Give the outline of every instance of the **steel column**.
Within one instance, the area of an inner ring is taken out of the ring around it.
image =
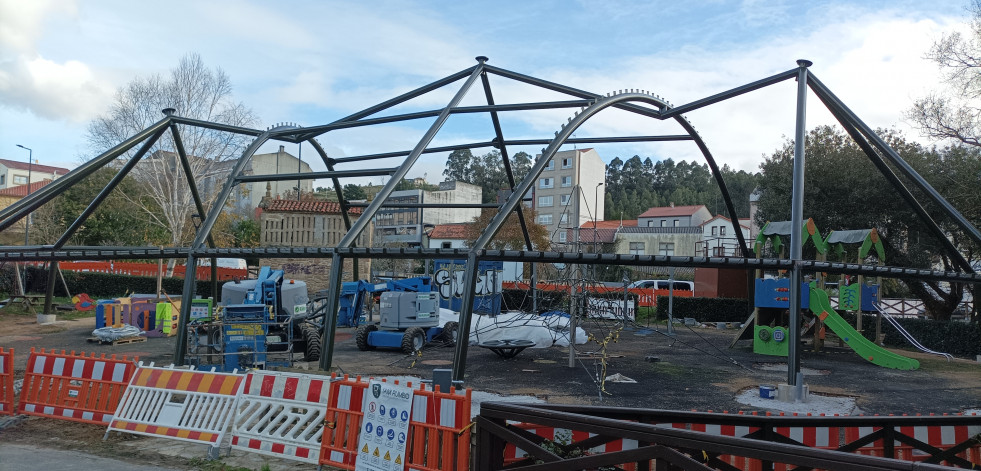
[[[981,244],[981,232],[974,226],[944,198],[896,152],[892,149],[846,106],[826,87],[814,77],[810,86],[816,93],[819,89],[841,112],[874,146],[880,150],[885,158],[894,165],[921,190],[923,191],[948,214],[963,231],[976,243]]]
[[[801,291],[802,230],[799,226],[803,218],[806,122],[806,103],[808,68],[812,63],[806,60],[798,60],[798,77],[796,119],[793,171],[791,213],[790,258],[792,264],[790,270],[789,305],[788,372],[788,385],[797,386],[800,367],[799,345],[801,336],[800,331],[801,307],[800,309]]]
[[[343,269],[343,259],[339,254],[335,253],[332,257],[331,268],[328,289],[327,309],[324,312],[321,353],[319,365],[320,370],[328,372],[332,365],[333,350],[334,344],[334,337],[336,333],[337,319]]]
[[[198,229],[195,238],[190,247],[192,251],[188,253],[182,297],[181,313],[175,346],[174,361],[178,366],[183,366],[186,349],[187,324],[190,317],[191,303],[195,292],[196,270],[196,258],[192,250],[202,247],[206,238],[210,236],[210,233],[230,194],[235,185],[235,180],[241,173],[254,154],[269,138],[269,133],[267,130],[258,136],[243,153],[231,171],[220,193],[213,203],[207,217]]]
[[[474,302],[477,276],[478,276],[478,261],[477,254],[472,251],[467,255],[463,291],[458,328],[458,333],[453,363],[453,379],[457,381],[464,381],[466,363]]]

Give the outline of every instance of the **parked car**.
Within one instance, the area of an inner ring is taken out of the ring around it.
[[[628,288],[640,288],[660,290],[667,290],[671,288],[671,281],[667,280],[639,280],[628,285]],[[690,281],[673,281],[673,289],[683,291],[694,291],[694,283]]]

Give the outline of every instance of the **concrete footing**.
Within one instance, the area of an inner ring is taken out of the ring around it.
[[[797,402],[798,399],[797,394],[798,392],[797,387],[787,384],[779,384],[778,386],[776,399],[783,402],[789,402],[787,403]],[[809,390],[807,385],[801,385],[801,397],[799,398],[800,402],[807,402],[809,394]]]

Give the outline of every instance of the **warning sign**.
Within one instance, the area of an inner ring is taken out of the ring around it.
[[[359,447],[362,451],[355,463],[355,471],[400,471],[404,468],[402,458],[405,454],[407,436],[413,398],[413,389],[379,381],[371,380],[362,406],[363,418],[363,426],[359,439]],[[370,453],[366,453],[370,449],[374,450]]]

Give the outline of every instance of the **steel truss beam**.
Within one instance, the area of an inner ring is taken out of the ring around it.
[[[267,182],[295,180],[311,180],[323,178],[345,178],[358,177],[381,176],[388,176],[395,172],[398,168],[380,168],[378,169],[350,170],[319,172],[295,173],[287,173],[260,175],[240,175],[235,179],[236,183]]]

